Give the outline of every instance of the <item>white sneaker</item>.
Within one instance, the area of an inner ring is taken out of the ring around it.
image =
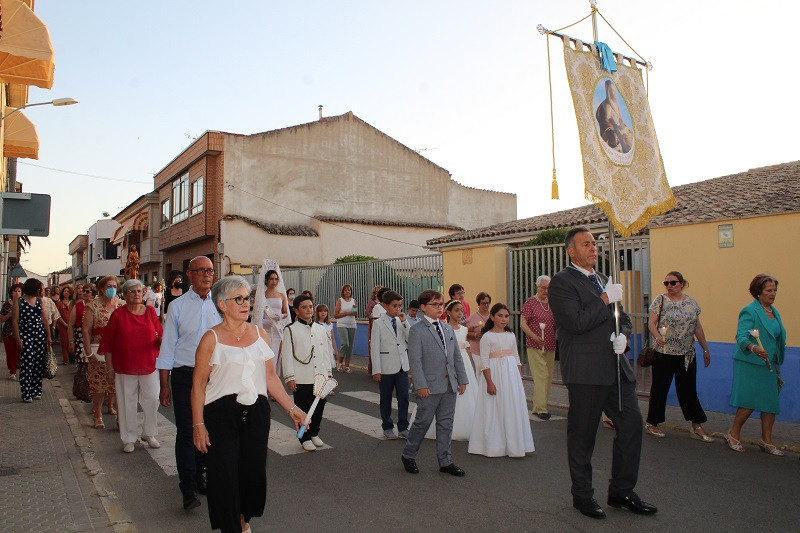
[[[302,448],[306,451],[316,451],[316,447],[314,443],[313,442],[309,440],[310,441],[304,441],[302,444]]]
[[[134,451],[135,447],[135,443],[130,442],[132,443],[126,443],[123,448],[123,452],[127,453],[131,453]]]
[[[316,447],[320,447],[324,446],[324,442],[317,436],[313,436],[312,438],[311,436],[311,441]]]
[[[150,448],[156,449],[161,447],[160,443],[159,442],[155,437],[151,436],[144,436],[144,434],[141,438],[143,441],[147,443]]]

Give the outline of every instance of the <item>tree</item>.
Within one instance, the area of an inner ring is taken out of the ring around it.
[[[563,244],[565,240],[568,228],[558,228],[554,229],[544,230],[529,240],[519,245],[519,247],[525,247],[546,245],[553,244]]]
[[[339,257],[334,260],[333,264],[340,264],[360,262],[370,261],[379,259],[377,257],[361,255],[357,254],[352,254],[345,256]]]

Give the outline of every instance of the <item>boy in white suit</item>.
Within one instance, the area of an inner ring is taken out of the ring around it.
[[[407,353],[407,342],[409,329],[405,315],[402,311],[402,296],[396,292],[389,290],[382,295],[381,304],[386,311],[379,316],[373,325],[371,333],[370,354],[374,381],[379,383],[380,393],[380,411],[384,435],[389,439],[399,438],[394,431],[394,424],[392,418],[392,395],[395,391],[398,402],[398,429],[400,437],[407,438],[408,434],[409,378],[408,380],[409,363]]]

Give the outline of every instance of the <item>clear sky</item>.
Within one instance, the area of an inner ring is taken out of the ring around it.
[[[113,215],[152,187],[152,177],[206,129],[248,134],[314,121],[321,103],[327,116],[349,111],[409,147],[451,172],[454,179],[467,186],[517,193],[520,218],[584,205],[582,173],[575,119],[559,42],[551,39],[557,163],[561,200],[550,200],[551,146],[545,38],[536,31],[537,23],[554,30],[589,14],[589,0],[506,0],[308,1],[303,2],[174,0],[130,2],[90,0],[36,0],[36,12],[48,27],[57,55],[53,90],[30,89],[30,104],[68,96],[80,101],[72,107],[34,107],[25,113],[36,124],[41,144],[39,161],[19,159],[18,177],[27,192],[52,194],[51,232],[48,238],[34,238],[22,265],[40,274],[69,266],[68,243],[108,211]],[[669,183],[677,185],[799,159],[797,127],[800,120],[794,48],[800,5],[797,1],[668,1],[600,0],[598,8],[625,39],[656,68],[650,73],[650,103]],[[601,20],[599,37],[616,51],[631,54]],[[590,42],[592,26],[588,20],[566,32]],[[42,167],[131,181],[113,181],[54,171]]]

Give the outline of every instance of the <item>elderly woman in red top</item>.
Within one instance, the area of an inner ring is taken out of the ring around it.
[[[132,279],[125,282],[121,289],[126,303],[112,313],[104,332],[98,352],[105,355],[105,364],[109,380],[114,379],[117,395],[119,428],[124,452],[129,453],[133,452],[138,435],[137,402],[142,408],[144,419],[142,439],[152,448],[159,448],[160,444],[156,439],[160,384],[155,365],[163,332],[161,324],[153,308],[144,304],[144,285],[138,280]]]
[[[547,405],[554,369],[556,342],[555,320],[549,305],[548,296],[550,277],[542,274],[536,280],[536,293],[524,303],[521,311],[522,319],[520,325],[526,337],[526,349],[529,365],[534,382],[534,388],[532,412],[540,419],[547,420],[551,417]]]
[[[58,336],[63,362],[63,364],[69,364],[70,358],[68,340],[68,326],[69,316],[72,305],[72,290],[70,286],[64,286],[59,293],[59,299],[55,303],[57,309],[59,314],[56,320],[56,324],[58,331]]]

